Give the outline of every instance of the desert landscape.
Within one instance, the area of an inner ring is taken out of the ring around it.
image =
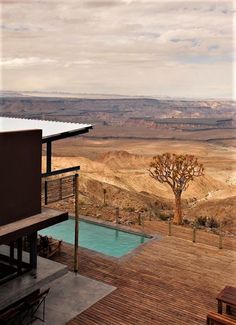
[[[219,220],[228,220],[227,229],[233,232],[235,231],[235,220],[234,213],[236,205],[236,199],[235,148],[201,142],[185,141],[155,140],[95,140],[88,138],[84,138],[71,141],[58,142],[54,149],[54,167],[58,168],[70,165],[81,165],[80,187],[82,204],[103,205],[103,189],[106,189],[106,201],[108,205],[118,206],[129,211],[149,211],[146,213],[165,212],[171,213],[173,206],[173,194],[168,186],[157,182],[149,176],[148,168],[153,156],[167,152],[180,153],[190,153],[196,155],[205,167],[205,175],[194,181],[183,195],[184,214],[186,218],[192,220],[197,217],[202,216],[213,217]],[[66,157],[62,156],[63,151],[67,153]]]
[[[185,220],[192,222],[197,218],[213,218],[221,223],[227,233],[236,234],[236,218],[234,213],[236,206],[236,178],[235,159],[236,155],[235,142],[235,118],[234,102],[226,101],[201,101],[161,100],[145,98],[120,98],[86,99],[82,98],[27,97],[23,95],[14,97],[5,96],[2,101],[1,115],[8,116],[51,119],[50,120],[74,121],[94,124],[93,130],[85,136],[55,142],[53,149],[53,165],[55,169],[70,166],[81,165],[80,180],[80,203],[83,214],[105,218],[110,221],[114,220],[114,208],[119,206],[121,215],[121,222],[128,223],[136,223],[137,213],[141,212],[145,218],[161,218],[165,219],[173,215],[173,193],[169,187],[154,180],[149,175],[148,168],[153,156],[167,152],[179,154],[194,154],[205,167],[204,176],[196,179],[183,194],[183,210]],[[69,199],[67,206],[71,211],[73,206]]]
[[[235,33],[233,28],[235,21],[235,8],[232,1],[138,0],[27,1],[5,0],[2,4],[1,40],[2,45],[0,104],[0,128],[2,147],[2,169],[0,247],[0,324],[25,324],[43,322],[47,325],[227,325],[236,325],[236,149]]]

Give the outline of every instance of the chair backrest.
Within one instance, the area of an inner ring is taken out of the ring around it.
[[[49,243],[49,239],[48,236],[44,236],[40,235],[40,245],[44,248],[48,248],[50,241]]]
[[[47,288],[47,289],[42,292],[41,292],[30,301],[28,303],[31,305],[33,305],[38,303],[46,298],[50,290],[50,288]]]
[[[210,325],[236,325],[236,320],[225,315],[226,314],[221,314],[211,311],[210,311],[207,316],[207,324]]]

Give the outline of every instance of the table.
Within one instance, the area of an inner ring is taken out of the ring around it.
[[[217,296],[216,298],[218,302],[218,313],[222,314],[223,310],[223,303],[227,304],[226,305],[226,313],[230,314],[230,307],[234,307],[236,308],[236,287],[226,286]]]

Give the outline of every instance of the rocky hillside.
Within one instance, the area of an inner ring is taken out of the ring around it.
[[[147,156],[131,154],[125,151],[110,151],[99,156],[94,160],[82,157],[55,157],[53,162],[56,169],[65,167],[69,165],[72,166],[81,165],[80,180],[80,200],[82,204],[102,205],[104,202],[104,188],[105,190],[105,200],[107,205],[120,208],[134,210],[146,210],[155,212],[158,210],[166,210],[171,211],[173,207],[173,195],[168,186],[155,181],[150,177],[147,169],[149,165],[151,158]],[[196,179],[189,187],[187,191],[183,194],[183,200],[184,212],[187,217],[191,219],[199,215],[211,216],[219,218],[232,218],[233,208],[235,208],[234,200],[236,193],[236,187],[216,179],[206,172],[204,176]],[[225,198],[221,201],[219,197]]]

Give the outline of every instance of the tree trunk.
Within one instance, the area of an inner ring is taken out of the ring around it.
[[[182,223],[182,216],[181,199],[181,195],[177,194],[175,196],[175,212],[173,222],[174,223],[178,225]]]

